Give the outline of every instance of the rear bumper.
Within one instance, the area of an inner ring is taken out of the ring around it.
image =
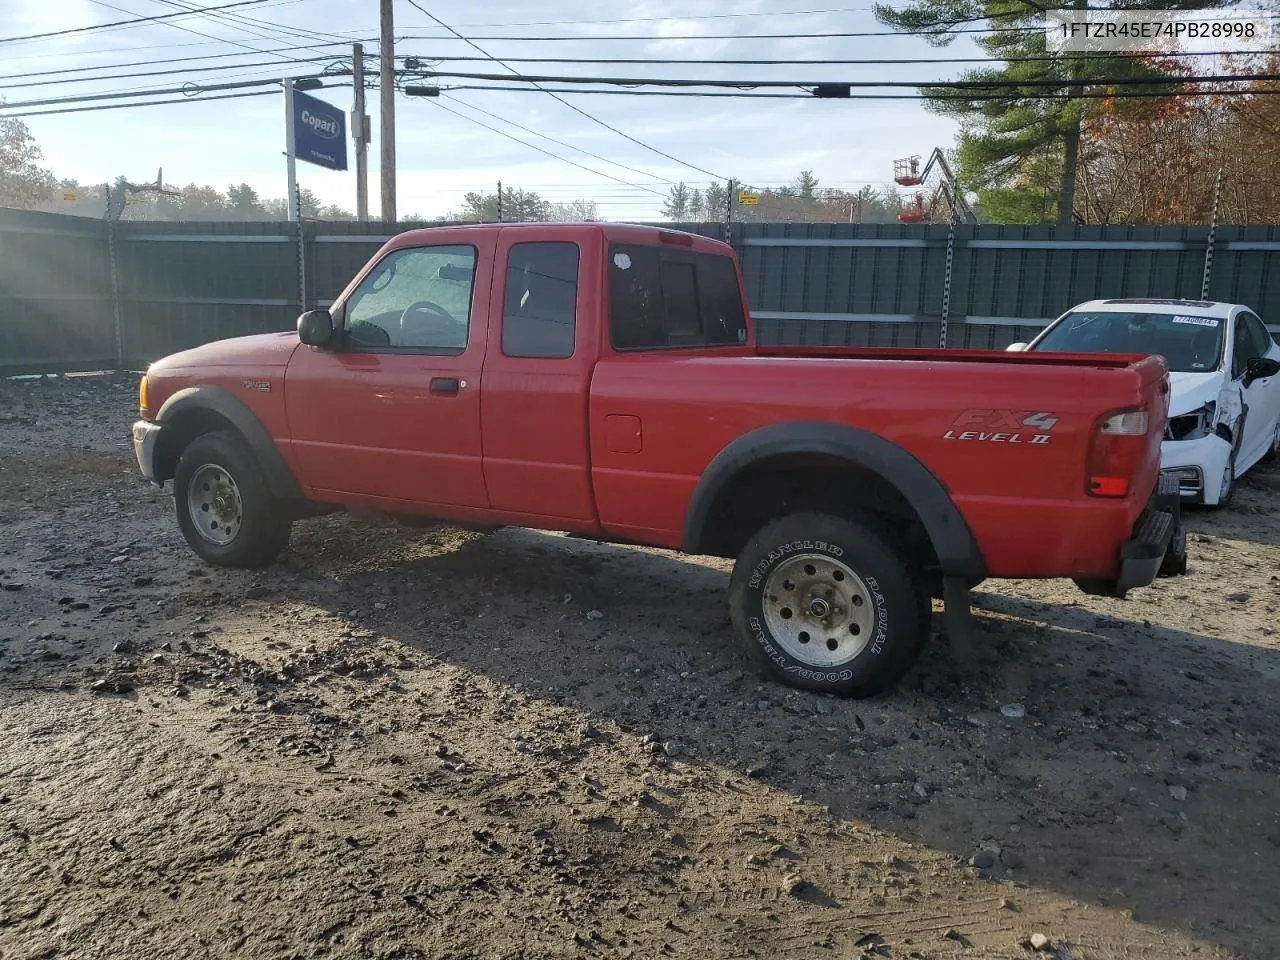
[[[1127,590],[1149,585],[1159,576],[1177,576],[1186,572],[1186,533],[1181,516],[1181,492],[1179,477],[1171,473],[1161,473],[1155,490],[1149,502],[1135,524],[1131,538],[1122,544],[1120,550],[1120,571],[1113,591],[1121,597]]]
[[[1130,537],[1119,545],[1118,574],[1114,579],[1075,579],[1076,585],[1086,594],[1123,598],[1129,590],[1150,585],[1158,577],[1180,576],[1186,573],[1186,531],[1181,518],[1181,495],[1179,477],[1172,473],[1162,473],[1150,499],[1134,525]]]

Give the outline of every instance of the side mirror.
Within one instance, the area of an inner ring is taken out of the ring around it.
[[[334,333],[333,318],[327,309],[315,309],[304,312],[300,315],[297,322],[298,335],[301,342],[311,346],[322,347],[328,344],[332,338]]]
[[[1280,362],[1266,357],[1255,357],[1248,361],[1243,385],[1247,387],[1256,380],[1265,379],[1280,373]]]
[[[1009,345],[1005,348],[1006,352],[1021,352],[1026,350],[1029,344],[1026,342],[1016,342]]]

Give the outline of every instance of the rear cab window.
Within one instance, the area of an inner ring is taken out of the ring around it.
[[[747,332],[737,273],[731,257],[687,250],[675,250],[647,245],[614,243],[609,246],[608,275],[609,330],[612,347],[618,351],[651,350],[745,344]]]
[[[526,242],[512,245],[507,259],[502,328],[502,351],[505,356],[529,358],[568,358],[574,354],[579,265],[579,245],[571,242]]]

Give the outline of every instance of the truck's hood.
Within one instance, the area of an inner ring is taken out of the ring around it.
[[[1222,371],[1202,372],[1182,372],[1170,373],[1170,398],[1169,417],[1175,417],[1194,411],[1210,401],[1217,401],[1224,382],[1224,376]]]
[[[236,366],[259,368],[286,366],[292,353],[300,344],[296,332],[286,332],[243,336],[209,343],[162,358],[151,365],[150,372],[167,373],[185,369]]]

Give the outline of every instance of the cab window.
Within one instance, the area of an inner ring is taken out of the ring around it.
[[[347,343],[351,349],[460,354],[468,343],[477,250],[469,245],[443,245],[400,249],[384,257],[363,280],[344,308]]]
[[[579,247],[573,242],[530,242],[512,245],[508,255],[504,299],[502,339],[502,353],[511,357],[569,358],[574,353],[579,263]]]

